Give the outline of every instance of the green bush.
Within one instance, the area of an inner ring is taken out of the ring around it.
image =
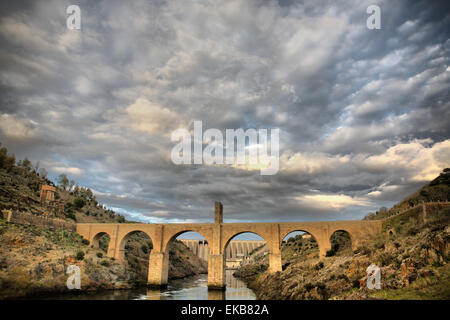
[[[74,208],[80,209],[84,207],[86,203],[84,199],[79,197],[75,199],[74,198],[73,205],[76,207]]]
[[[89,245],[90,241],[89,243],[89,240],[85,239],[82,239],[82,244],[87,245]]]
[[[108,235],[103,235],[99,240],[99,248],[103,250],[105,252],[109,251],[108,250],[109,243],[110,239]]]
[[[324,263],[321,261],[315,265],[314,268],[315,270],[319,270],[323,268],[324,267]]]
[[[110,266],[110,262],[106,260],[103,260],[99,263],[103,266],[108,267]]]
[[[79,260],[83,260],[85,255],[86,254],[82,251],[78,251],[76,255],[76,259]]]
[[[103,253],[99,252],[96,254],[98,258],[102,258],[103,257]]]

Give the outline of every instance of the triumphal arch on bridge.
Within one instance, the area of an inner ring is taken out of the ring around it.
[[[110,239],[107,255],[119,261],[124,261],[125,244],[132,234],[138,232],[144,232],[151,240],[153,244],[149,259],[148,278],[147,282],[150,287],[165,287],[168,282],[169,256],[169,246],[180,234],[190,231],[196,232],[202,235],[208,243],[209,248],[208,263],[208,287],[212,289],[225,289],[225,252],[227,245],[233,237],[239,234],[249,232],[257,234],[265,240],[269,251],[269,272],[277,272],[282,270],[281,244],[284,237],[294,231],[303,231],[308,233],[316,239],[319,249],[319,257],[324,258],[327,251],[331,249],[330,238],[335,231],[346,231],[350,236],[354,249],[363,241],[374,236],[382,231],[382,221],[365,221],[361,220],[347,221],[299,222],[249,223],[223,223],[223,205],[219,202],[215,202],[215,223],[171,224],[152,224],[106,223],[77,223],[76,231],[89,241],[94,247],[98,247],[100,238],[105,234],[109,235]]]

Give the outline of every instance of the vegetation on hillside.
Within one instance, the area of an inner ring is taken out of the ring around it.
[[[0,298],[10,298],[28,295],[64,292],[69,292],[66,286],[68,275],[65,273],[69,265],[78,265],[81,270],[81,290],[116,289],[129,288],[134,286],[130,270],[125,266],[118,263],[113,259],[101,254],[101,249],[90,248],[87,242],[77,233],[61,230],[51,230],[39,227],[7,223],[5,219],[0,219]]]
[[[36,215],[47,215],[70,221],[81,222],[112,222],[121,223],[125,222],[125,218],[119,214],[99,203],[96,198],[91,189],[76,185],[75,181],[71,180],[63,173],[58,177],[59,185],[47,178],[47,170],[40,168],[38,162],[34,165],[26,158],[22,161],[15,162],[15,157],[8,155],[7,149],[3,147],[0,151],[0,209],[11,209]],[[42,185],[48,185],[56,187],[55,200],[53,203],[40,203],[40,190]]]

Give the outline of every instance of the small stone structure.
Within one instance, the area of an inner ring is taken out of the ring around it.
[[[215,202],[215,223],[223,223],[223,206],[221,202]]]
[[[13,211],[11,210],[2,210],[1,213],[2,211],[2,215],[4,219],[6,219],[7,222],[10,222],[11,220],[12,215]]]
[[[59,219],[50,218],[42,216],[38,216],[27,213],[19,212],[11,210],[2,210],[3,217],[10,223],[15,223],[19,224],[32,225],[45,228],[57,230],[63,230],[76,231],[76,224],[74,223]]]
[[[40,193],[40,199],[41,203],[48,203],[54,201],[55,199],[54,195],[56,191],[56,188],[52,186],[48,185],[42,185]]]

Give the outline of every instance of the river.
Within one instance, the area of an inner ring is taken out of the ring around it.
[[[225,291],[212,290],[208,290],[207,285],[207,274],[198,275],[181,279],[170,280],[167,288],[159,290],[152,289],[148,289],[144,287],[126,290],[107,290],[91,292],[84,292],[44,296],[32,297],[32,299],[54,300],[255,300],[255,295],[251,289],[247,288],[246,284],[233,276],[234,270],[226,270],[226,281],[227,287]]]

